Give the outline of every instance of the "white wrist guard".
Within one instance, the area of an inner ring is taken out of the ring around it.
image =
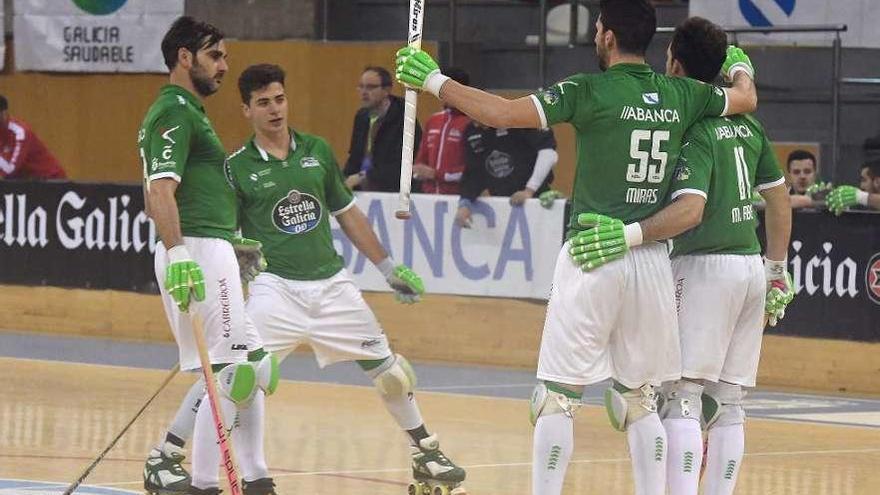
[[[445,82],[451,78],[442,74],[439,69],[436,69],[430,73],[429,73],[425,80],[424,89],[440,99],[440,90]]]
[[[784,279],[787,268],[787,259],[780,261],[775,261],[764,257],[765,276],[767,280],[780,280]]]
[[[732,81],[735,77],[736,73],[741,71],[745,73],[750,79],[754,80],[754,70],[744,63],[738,63],[731,66],[728,70],[728,78]]]
[[[185,245],[181,244],[174,246],[167,250],[167,254],[169,263],[174,263],[184,261],[190,261],[193,259],[189,253]]]
[[[387,278],[393,273],[395,265],[393,260],[389,257],[387,257],[375,265],[376,267],[385,278]]]
[[[870,205],[869,204],[869,193],[866,192],[859,189],[856,193],[856,199],[859,205],[866,206]]]
[[[623,231],[625,240],[627,247],[633,247],[641,245],[643,242],[643,234],[641,226],[638,222],[635,222],[630,224],[625,225]]]

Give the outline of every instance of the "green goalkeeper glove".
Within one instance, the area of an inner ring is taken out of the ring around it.
[[[853,186],[845,185],[833,189],[828,195],[826,199],[826,204],[828,208],[835,216],[840,216],[844,209],[857,205],[867,206],[868,202],[869,194]]]
[[[412,304],[418,302],[425,291],[422,279],[413,271],[405,265],[401,264],[395,266],[390,257],[375,265],[383,275],[395,294],[395,299],[399,302],[406,304]]]
[[[727,46],[726,58],[722,66],[722,72],[725,77],[732,81],[736,73],[740,71],[745,72],[753,81],[755,77],[755,69],[750,59],[741,48],[731,45]]]
[[[407,46],[399,50],[396,55],[396,79],[402,84],[412,89],[425,90],[438,97],[441,87],[449,78],[441,73],[438,65],[429,54],[419,49]]]
[[[778,321],[784,317],[786,307],[793,299],[795,294],[791,277],[787,270],[787,261],[775,261],[764,258],[765,275],[767,282],[767,289],[765,305],[765,312],[768,316],[768,324],[772,327],[776,325]]]
[[[642,244],[642,232],[639,223],[634,223],[625,225],[621,220],[594,213],[583,213],[578,215],[577,221],[580,226],[588,228],[575,234],[570,240],[569,253],[575,263],[584,271],[589,271],[623,257],[629,248]]]
[[[192,258],[185,245],[176,245],[167,250],[167,255],[169,263],[166,269],[166,274],[164,284],[165,288],[182,312],[188,311],[191,297],[198,302],[205,299],[205,285],[204,276],[200,267]]]
[[[258,274],[266,269],[267,265],[266,261],[261,250],[262,245],[261,242],[236,235],[230,240],[239,263],[240,272],[240,276],[243,286],[254,280]]]
[[[833,184],[829,182],[820,181],[811,185],[805,190],[805,194],[812,197],[831,190],[833,189]]]
[[[538,197],[541,206],[548,209],[552,208],[554,203],[556,199],[561,199],[565,197],[560,191],[550,189],[542,193]]]

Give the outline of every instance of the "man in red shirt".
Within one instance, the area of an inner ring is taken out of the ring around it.
[[[444,106],[444,110],[434,114],[427,120],[413,168],[413,179],[420,182],[421,193],[440,194],[459,194],[459,187],[465,167],[465,131],[471,121],[469,117],[452,107]],[[469,84],[469,75],[463,70],[456,68],[448,68],[445,73],[454,80],[462,84]]]
[[[65,179],[66,175],[59,162],[27,124],[17,119],[12,119],[9,115],[7,99],[0,94],[0,179]]]

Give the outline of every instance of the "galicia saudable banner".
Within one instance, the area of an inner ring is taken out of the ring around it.
[[[160,49],[160,42],[171,23],[184,12],[184,0],[14,0],[14,31],[16,42],[15,64],[17,70],[81,72],[167,72]]]

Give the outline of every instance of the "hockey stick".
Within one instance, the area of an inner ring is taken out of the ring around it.
[[[198,350],[200,362],[204,375],[207,393],[215,425],[221,455],[221,459],[226,475],[231,495],[242,495],[232,446],[231,429],[228,434],[223,422],[222,412],[217,391],[215,378],[208,354],[201,317],[193,310],[190,315],[196,346]]]
[[[411,218],[410,207],[410,199],[416,122],[417,100],[418,93],[414,89],[406,88],[405,93],[405,108],[399,195],[399,203],[395,214],[396,218],[404,220]],[[410,0],[409,9],[408,46],[418,49],[421,47],[424,12],[424,0]]]
[[[73,493],[105,456],[116,444],[152,402],[171,381],[179,371],[180,367],[179,363],[174,366],[155,392],[149,398],[130,420],[113,439],[109,444],[80,475],[75,481],[71,483],[63,493],[63,495],[69,495]]]

